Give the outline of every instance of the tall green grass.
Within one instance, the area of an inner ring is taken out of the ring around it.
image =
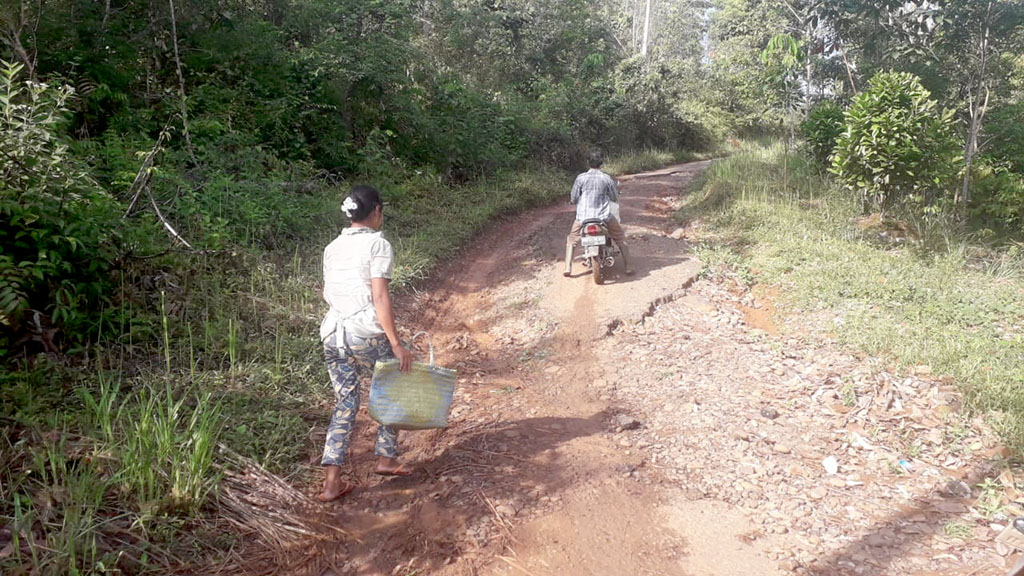
[[[102,550],[102,539],[99,533],[104,520],[101,510],[110,484],[108,479],[97,473],[98,462],[69,460],[66,455],[67,447],[63,440],[35,453],[33,460],[34,481],[41,487],[32,499],[18,495],[15,500],[15,511],[12,519],[14,542],[12,557],[16,561],[40,574],[91,574],[111,556]],[[30,545],[26,554],[22,545],[33,540],[36,525],[44,526],[45,546]]]
[[[211,402],[211,395],[207,393],[191,397],[183,395],[177,398],[168,384],[163,390],[143,388],[139,391],[137,407],[130,422],[123,426],[120,445],[121,467],[118,477],[119,482],[134,495],[139,510],[150,512],[182,511],[190,515],[197,513],[218,482],[213,463],[215,445],[218,439],[221,422],[219,406]],[[186,401],[192,402],[192,406],[186,406]]]
[[[796,313],[823,311],[834,321],[816,328],[833,334],[849,347],[886,357],[901,366],[929,365],[936,374],[952,376],[965,392],[969,407],[987,414],[1010,444],[1024,448],[1024,306],[1024,276],[1018,250],[985,245],[932,222],[908,220],[865,226],[856,198],[834,187],[802,158],[789,158],[788,189],[783,189],[781,146],[751,147],[710,167],[703,187],[680,213],[681,218],[701,217],[711,224],[701,255],[708,261],[738,267],[750,281],[778,285],[782,307]]]
[[[5,573],[60,574],[95,574],[113,571],[151,571],[167,564],[179,539],[191,547],[192,541],[181,532],[186,520],[198,518],[220,479],[213,466],[214,448],[221,436],[222,421],[218,406],[210,401],[210,395],[174,394],[169,380],[162,386],[127,387],[116,377],[98,375],[96,384],[84,382],[74,388],[73,397],[81,401],[80,412],[66,414],[64,429],[49,430],[5,426],[4,463],[0,473],[5,492],[0,521],[11,528],[13,539],[11,554],[0,559],[0,567]]]

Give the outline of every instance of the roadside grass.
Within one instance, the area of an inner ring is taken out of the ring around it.
[[[100,370],[93,378],[54,364],[46,368],[52,380],[66,384],[59,390],[65,394],[51,427],[19,408],[4,417],[0,490],[8,548],[0,564],[6,574],[95,574],[121,570],[133,573],[165,571],[172,567],[173,550],[210,549],[193,525],[200,519],[220,478],[213,462],[223,420],[209,393],[192,390],[173,391],[173,380],[156,376],[132,382],[133,387],[122,386],[121,380]]]
[[[603,170],[609,174],[615,176],[644,172],[682,163],[707,159],[717,155],[713,152],[703,153],[684,150],[674,150],[655,148],[649,148],[638,150],[633,150],[614,155],[606,160]]]
[[[964,392],[968,407],[986,415],[1011,446],[1024,449],[1024,306],[1024,267],[1016,248],[985,245],[938,225],[895,218],[887,222],[861,218],[857,199],[832,186],[801,158],[790,157],[787,189],[783,189],[781,146],[751,146],[711,167],[701,190],[690,196],[688,205],[677,215],[682,221],[698,216],[707,225],[699,254],[711,266],[728,266],[750,284],[765,283],[777,286],[781,306],[795,315],[830,319],[818,329],[854,349],[885,357],[902,368],[927,366],[937,375],[952,376]]]
[[[118,329],[104,336],[79,359],[53,360],[42,356],[20,366],[0,368],[0,550],[10,541],[10,554],[0,556],[0,574],[170,573],[184,565],[201,566],[205,558],[222,557],[239,542],[218,523],[217,486],[224,463],[219,444],[292,481],[313,470],[332,397],[316,331],[324,308],[320,294],[322,249],[346,224],[338,211],[346,187],[317,191],[323,214],[260,246],[280,246],[274,253],[250,245],[220,252],[178,256],[177,265],[154,277],[126,268],[119,300],[133,303],[120,315]],[[441,261],[453,255],[490,220],[550,202],[567,193],[572,175],[554,170],[524,168],[460,187],[444,187],[430,176],[378,181],[385,198],[385,233],[396,247],[395,289],[410,290]],[[309,196],[300,200],[308,211]]]

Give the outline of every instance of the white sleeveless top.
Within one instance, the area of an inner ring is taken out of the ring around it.
[[[340,333],[342,321],[348,335],[367,338],[383,335],[384,331],[376,315],[372,299],[371,278],[392,278],[394,259],[392,246],[379,232],[369,228],[347,228],[325,248],[323,259],[324,285],[323,295],[330,308],[323,320],[320,329],[321,341],[325,341],[331,334]]]

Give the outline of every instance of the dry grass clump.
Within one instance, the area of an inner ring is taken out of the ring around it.
[[[349,536],[348,532],[337,526],[321,504],[301,492],[278,476],[271,473],[254,461],[220,445],[223,463],[222,470],[223,477],[217,499],[221,517],[234,526],[243,534],[253,534],[274,554],[277,561],[286,563],[298,551],[319,542],[337,542]]]

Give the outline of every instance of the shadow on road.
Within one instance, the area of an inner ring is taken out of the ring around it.
[[[391,574],[405,563],[420,573],[431,573],[490,540],[511,541],[511,523],[519,511],[534,508],[581,480],[563,460],[556,448],[578,438],[595,435],[607,429],[608,413],[598,412],[587,418],[541,417],[502,422],[474,421],[444,433],[428,433],[431,444],[440,445],[447,439],[456,439],[433,458],[428,451],[419,450],[420,460],[410,464],[417,470],[412,478],[372,479],[340,504],[335,517],[338,526],[352,533],[346,542],[325,543],[310,557],[309,574]],[[369,459],[365,456],[354,459],[357,469],[368,469]]]
[[[975,503],[969,498],[960,498],[943,491],[937,491],[924,498],[918,499],[911,505],[903,507],[872,527],[864,534],[831,554],[821,557],[803,573],[813,576],[853,576],[888,573],[897,562],[902,566],[900,572],[939,568],[944,555],[949,555],[948,560],[956,561],[957,544],[955,534],[947,534],[947,525],[967,511]],[[973,486],[999,473],[998,462],[991,462],[971,471],[963,483]],[[1006,573],[993,564],[989,567],[980,566],[970,574],[1000,575]],[[934,535],[939,537],[940,548],[922,547],[922,541]]]

